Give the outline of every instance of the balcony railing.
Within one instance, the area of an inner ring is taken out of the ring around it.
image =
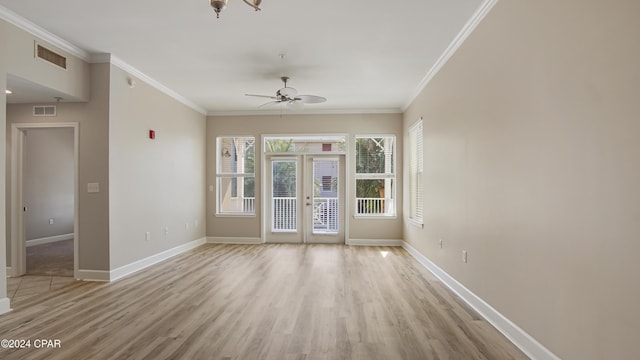
[[[382,215],[386,214],[385,205],[385,198],[356,198],[356,206],[357,214],[362,215]]]
[[[297,230],[297,197],[274,197],[272,200],[272,231],[293,231]]]
[[[337,197],[315,197],[313,207],[313,233],[334,233],[338,232],[339,226],[339,202]]]
[[[247,197],[243,198],[243,212],[246,213],[255,213],[255,197]]]

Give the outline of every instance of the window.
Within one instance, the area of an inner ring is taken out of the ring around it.
[[[423,122],[421,117],[409,130],[409,215],[409,219],[419,225],[423,225]]]
[[[265,153],[320,153],[324,152],[335,153],[345,153],[346,139],[346,135],[310,135],[308,136],[268,136],[264,138],[264,149]]]
[[[217,137],[217,171],[216,175],[217,179],[216,183],[217,189],[217,214],[251,215],[255,214],[255,141],[254,137]]]
[[[356,203],[355,210],[357,216],[395,216],[396,212],[395,205],[395,182],[396,178],[395,171],[395,136],[384,136],[356,136],[356,174],[355,178],[356,184]]]

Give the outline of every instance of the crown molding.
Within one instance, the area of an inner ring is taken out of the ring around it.
[[[207,110],[189,100],[185,97],[172,90],[149,76],[132,66],[115,56],[107,53],[103,53],[99,54],[93,54],[91,57],[91,63],[109,63],[121,69],[136,78],[145,82],[156,89],[179,102],[203,115],[207,115]]]
[[[484,18],[498,1],[499,0],[485,0],[480,6],[445,50],[426,74],[403,107],[401,111],[405,112],[410,105],[425,88],[428,84],[443,67]]]
[[[83,49],[67,41],[35,24],[3,6],[0,5],[0,19],[1,19],[47,42],[64,51],[85,61],[89,62],[90,58],[90,54]]]
[[[283,115],[287,116],[292,115],[339,115],[362,114],[402,114],[402,110],[399,108],[356,108],[352,109],[316,109],[294,110],[287,109],[279,110],[249,110],[227,111],[208,111],[207,116],[270,116],[277,115],[275,116]]]

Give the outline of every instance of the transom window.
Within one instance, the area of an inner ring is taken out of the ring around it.
[[[268,136],[264,138],[264,151],[267,153],[344,153],[346,144],[346,136],[342,135],[314,135],[312,136]]]

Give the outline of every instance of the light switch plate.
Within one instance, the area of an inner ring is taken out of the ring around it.
[[[90,193],[99,193],[100,191],[99,187],[99,183],[88,183],[87,186],[87,192]]]

